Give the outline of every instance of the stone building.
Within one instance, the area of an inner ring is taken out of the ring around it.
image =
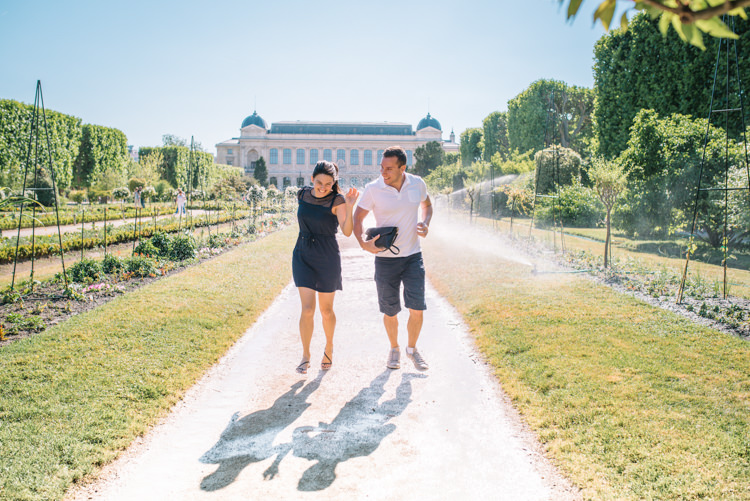
[[[381,123],[365,122],[312,122],[308,121],[274,122],[269,129],[265,120],[255,112],[243,120],[240,131],[240,136],[217,144],[217,163],[240,166],[250,175],[254,173],[255,163],[262,156],[267,166],[269,183],[281,188],[292,185],[302,186],[309,183],[312,167],[320,160],[335,161],[339,167],[341,186],[362,186],[379,176],[380,162],[383,150],[389,146],[400,145],[407,151],[408,166],[412,166],[414,150],[430,141],[436,141],[442,144],[445,152],[459,152],[453,131],[449,140],[443,140],[441,124],[428,113],[418,124],[415,132],[410,124],[386,122]]]

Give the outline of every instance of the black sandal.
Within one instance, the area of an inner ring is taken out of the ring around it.
[[[310,360],[304,360],[296,367],[296,372],[300,374],[307,374],[307,370],[310,364]]]
[[[324,351],[324,358],[322,362],[321,363],[321,370],[322,370],[326,371],[331,369],[332,365],[332,360]],[[328,361],[325,360],[327,359]]]

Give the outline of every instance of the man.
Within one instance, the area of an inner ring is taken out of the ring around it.
[[[398,340],[398,314],[401,309],[399,293],[402,283],[404,287],[404,306],[410,311],[407,324],[408,340],[406,353],[418,370],[427,370],[428,365],[416,348],[423,321],[423,312],[426,308],[425,297],[425,274],[420,245],[418,237],[426,237],[433,211],[424,181],[419,177],[405,172],[407,158],[404,149],[398,145],[384,150],[381,165],[381,176],[366,186],[353,216],[353,232],[363,249],[376,255],[375,260],[375,277],[379,306],[387,335],[391,345],[387,365],[391,369],[400,369],[400,348]],[[398,235],[394,245],[401,250],[398,254],[376,247],[376,238],[368,241],[363,239],[363,221],[371,210],[374,214],[377,226],[398,226]],[[422,220],[418,220],[420,209]]]

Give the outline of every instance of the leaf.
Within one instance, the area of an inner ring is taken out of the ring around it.
[[[683,30],[683,26],[681,22],[677,16],[672,16],[671,23],[673,27],[679,36],[685,43],[689,40]]]
[[[569,19],[577,14],[578,11],[582,2],[582,0],[570,0],[569,6],[568,7],[567,18]]]
[[[598,19],[603,23],[604,29],[608,31],[612,18],[614,14],[616,4],[616,0],[604,0],[599,6],[596,10],[593,17],[595,21]]]
[[[739,37],[734,33],[717,17],[707,20],[696,20],[695,25],[701,30],[715,37],[722,38],[727,38],[738,39]]]
[[[749,19],[748,18],[745,8],[740,7],[732,10],[728,12],[728,14],[734,16],[738,16],[745,20]]]
[[[659,29],[662,35],[666,37],[670,26],[672,17],[674,17],[674,14],[665,12],[661,16],[659,23]]]
[[[627,13],[623,13],[623,14],[620,21],[620,26],[623,31],[627,31],[628,26],[628,22]]]
[[[690,44],[700,48],[701,50],[705,50],[705,47],[703,43],[702,33],[700,29],[692,25],[683,25],[683,30]]]

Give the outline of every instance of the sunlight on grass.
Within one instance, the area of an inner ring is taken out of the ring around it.
[[[7,345],[0,350],[0,447],[3,459],[0,463],[0,499],[59,499],[72,482],[95,471],[96,467],[107,462],[164,414],[205,371],[221,357],[267,307],[291,278],[290,255],[297,233],[289,227],[252,243],[242,245],[212,260],[161,280],[114,300],[99,308],[77,316],[41,334]]]
[[[480,350],[487,356],[506,392],[544,443],[553,461],[582,489],[585,499],[690,499],[701,498],[742,499],[750,490],[750,345],[746,341],[702,327],[576,275],[532,275],[528,268],[490,254],[475,252],[472,242],[427,238],[424,245],[427,272],[434,286],[458,308],[474,333]]]

